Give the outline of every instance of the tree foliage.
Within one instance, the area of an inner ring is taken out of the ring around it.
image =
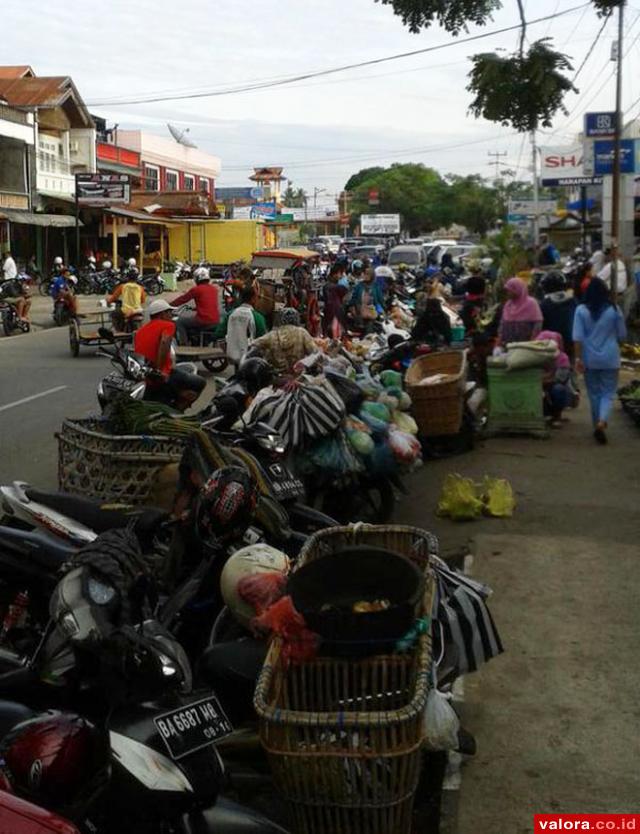
[[[344,188],[352,194],[350,204],[354,225],[359,221],[359,215],[363,213],[398,213],[402,216],[404,228],[414,233],[429,232],[455,223],[466,226],[470,232],[484,234],[495,225],[496,221],[506,215],[508,200],[512,198],[524,199],[531,196],[531,187],[529,183],[499,180],[493,184],[479,175],[461,176],[453,174],[442,176],[434,170],[423,165],[410,163],[406,164],[395,164],[386,169],[380,168],[365,169],[352,176]],[[370,206],[368,200],[370,189],[376,189],[379,193],[379,205]],[[352,182],[358,183],[354,189],[349,186]]]
[[[473,115],[514,127],[518,131],[531,131],[540,126],[550,127],[557,112],[568,113],[562,102],[566,92],[577,90],[562,71],[573,70],[568,57],[549,48],[547,38],[533,43],[528,51],[504,57],[494,53],[485,53],[472,56],[473,65],[467,89],[476,95],[469,108]]]
[[[304,207],[307,197],[306,191],[302,188],[294,189],[292,181],[289,181],[287,188],[282,197],[285,206],[290,207]]]
[[[577,90],[564,73],[572,69],[569,57],[551,48],[547,39],[535,42],[528,50],[524,50],[526,27],[523,0],[516,0],[522,23],[521,49],[515,54],[505,57],[497,53],[486,53],[475,55],[467,89],[474,95],[470,110],[474,115],[523,131],[550,125],[553,118],[558,112],[567,112],[562,103],[566,93]],[[503,7],[503,0],[374,0],[391,7],[409,29],[416,33],[436,23],[455,36],[469,25],[483,25],[490,21],[492,12]],[[605,16],[621,5],[624,0],[591,0],[598,16]]]

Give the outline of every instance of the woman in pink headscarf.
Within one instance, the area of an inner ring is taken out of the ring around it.
[[[499,344],[506,345],[513,342],[533,341],[542,328],[543,316],[538,302],[529,296],[526,283],[515,277],[506,282],[505,289],[508,299],[504,306],[498,336]]]
[[[543,381],[545,415],[550,418],[552,427],[559,427],[561,423],[563,410],[570,406],[575,405],[575,400],[578,395],[573,385],[570,360],[564,349],[563,337],[557,332],[544,330],[536,336],[536,341],[553,341],[558,348],[558,353],[549,363],[545,370]]]

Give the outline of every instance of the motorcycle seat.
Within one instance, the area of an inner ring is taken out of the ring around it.
[[[11,701],[0,700],[0,739],[4,739],[5,736],[19,724],[35,716],[35,712],[25,705]]]
[[[30,500],[48,507],[84,525],[99,534],[108,530],[124,528],[134,521],[137,529],[143,532],[148,532],[155,528],[167,515],[165,511],[154,508],[150,508],[130,506],[113,506],[97,500],[61,492],[48,492],[30,488],[24,491]]]
[[[16,528],[0,526],[0,547],[10,554],[14,553],[27,554],[29,561],[48,572],[56,572],[70,557],[75,551],[74,547],[39,531],[27,531]]]

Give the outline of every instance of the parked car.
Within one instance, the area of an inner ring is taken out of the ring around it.
[[[364,245],[353,248],[350,252],[351,258],[361,260],[368,257],[370,261],[380,253],[384,251],[384,247],[379,245],[376,246],[372,245]]]
[[[424,248],[420,246],[410,245],[403,244],[392,248],[389,254],[388,261],[388,265],[395,270],[403,263],[413,272],[420,272],[424,270],[427,262]]]
[[[350,253],[352,249],[366,244],[364,238],[344,238],[342,246],[347,249]]]
[[[330,235],[320,236],[314,239],[314,240],[325,245],[328,251],[333,254],[337,254],[344,239],[340,236]]]

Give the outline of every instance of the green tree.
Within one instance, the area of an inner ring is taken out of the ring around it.
[[[396,163],[385,169],[371,169],[360,172],[350,179],[349,183],[354,181],[359,183],[351,192],[352,198],[350,209],[353,215],[359,215],[365,213],[398,213],[402,216],[404,228],[412,232],[428,231],[451,222],[451,212],[446,200],[448,185],[436,171],[421,164],[402,164]],[[374,207],[369,205],[368,199],[371,188],[379,191],[379,204]]]
[[[307,197],[306,191],[302,188],[294,189],[292,181],[288,181],[287,188],[282,196],[283,204],[288,207],[304,207]]]
[[[563,104],[565,93],[576,89],[565,73],[572,70],[569,58],[552,48],[548,39],[537,40],[525,51],[526,27],[524,0],[516,0],[521,22],[521,36],[518,50],[514,54],[482,53],[472,57],[472,68],[467,89],[474,97],[469,109],[473,114],[522,131],[534,130],[540,126],[549,126],[557,112],[567,112]],[[390,5],[412,32],[418,32],[436,23],[455,36],[469,25],[486,25],[492,18],[492,13],[503,6],[502,0],[374,0],[385,5]],[[615,8],[623,4],[625,0],[591,0],[598,16],[609,16]]]
[[[350,177],[345,186],[344,190],[349,192],[353,191],[369,179],[385,172],[385,168],[377,166],[379,167],[371,167],[363,169]]]

